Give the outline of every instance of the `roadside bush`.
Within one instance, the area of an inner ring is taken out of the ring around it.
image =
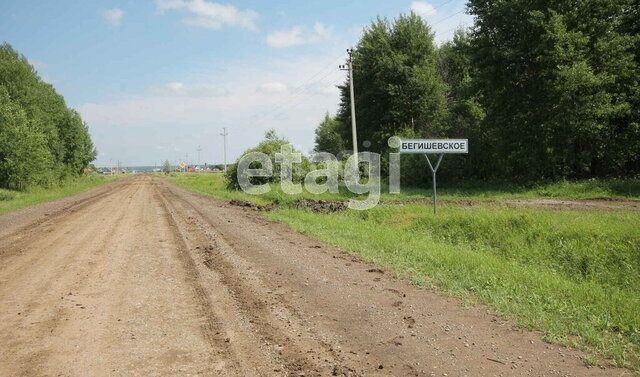
[[[278,137],[272,129],[265,134],[265,140],[261,142],[255,147],[244,152],[235,164],[229,165],[225,176],[227,181],[227,188],[235,190],[240,190],[238,178],[238,163],[246,154],[256,152],[265,154],[269,156],[273,164],[273,171],[271,177],[251,177],[249,180],[252,184],[257,185],[268,183],[275,183],[280,182],[281,172],[281,165],[275,162],[275,157],[276,153],[280,153],[282,146],[290,144],[288,140]],[[292,178],[294,183],[298,183],[303,182],[307,173],[313,169],[313,164],[303,155],[301,163],[293,164]],[[261,169],[260,162],[253,162],[248,166],[252,169]]]

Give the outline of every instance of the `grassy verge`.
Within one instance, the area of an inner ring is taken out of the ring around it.
[[[640,242],[640,215],[630,211],[585,214],[585,211],[549,211],[528,208],[516,209],[492,205],[467,208],[443,205],[437,219],[419,205],[400,207],[379,207],[365,212],[353,211],[330,215],[313,213],[305,210],[286,209],[266,214],[266,218],[285,222],[298,231],[316,236],[328,243],[338,246],[367,260],[390,268],[417,284],[436,287],[454,296],[485,303],[525,327],[543,331],[547,340],[580,347],[591,352],[591,363],[600,354],[617,365],[640,369]]]
[[[519,199],[542,199],[546,198],[569,199],[602,198],[640,199],[640,179],[610,179],[606,180],[589,180],[573,182],[565,181],[525,186],[479,183],[461,183],[455,187],[438,187],[438,197],[444,199],[498,200]],[[271,192],[258,196],[247,194],[241,191],[230,191],[226,189],[223,175],[219,173],[172,173],[168,175],[159,174],[159,176],[168,178],[178,185],[203,194],[226,200],[247,200],[262,204],[270,203],[289,204],[301,198],[310,198],[320,200],[340,200],[348,198],[365,198],[365,195],[356,195],[350,192],[344,187],[340,187],[340,192],[335,194],[329,193],[315,195],[305,191],[296,195],[288,195],[279,190],[277,185],[273,183]],[[381,202],[400,200],[422,199],[431,197],[431,188],[402,188],[401,194],[389,194],[386,187],[381,188]]]
[[[52,187],[34,187],[24,191],[16,191],[0,189],[0,214],[16,210],[33,205],[63,197],[73,195],[93,187],[108,183],[119,177],[115,177],[92,174],[73,179],[70,179]]]
[[[367,260],[390,268],[420,286],[430,286],[469,302],[483,302],[524,327],[542,331],[548,341],[575,346],[587,351],[587,362],[594,363],[603,357],[614,365],[640,370],[640,242],[640,212],[632,210],[554,209],[506,206],[499,203],[480,203],[474,206],[442,205],[437,218],[423,205],[380,206],[370,210],[323,214],[287,207],[265,214],[266,218],[285,222],[298,231],[316,236],[328,243],[338,246]],[[444,197],[465,199],[560,198],[609,197],[616,196],[637,198],[632,183],[627,195],[620,195],[625,190],[613,189],[611,182],[592,181],[573,183],[564,182],[519,190],[492,188],[485,191],[444,190]],[[224,199],[243,199],[265,202],[281,201],[281,193],[274,191],[260,197],[225,190],[221,175],[179,175],[172,178],[177,184],[201,193]],[[396,198],[405,199],[428,195],[429,191],[409,190]]]

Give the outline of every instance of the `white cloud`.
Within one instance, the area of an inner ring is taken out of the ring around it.
[[[190,12],[194,17],[183,18],[185,24],[218,30],[226,26],[230,26],[242,28],[254,31],[258,30],[255,24],[258,13],[250,9],[244,10],[240,10],[232,5],[227,5],[201,0],[156,0],[156,7],[160,12],[164,12],[174,10],[180,10]]]
[[[309,32],[302,26],[295,26],[290,29],[278,31],[271,33],[266,37],[266,42],[270,47],[277,48],[282,48],[315,43],[329,39],[332,33],[333,29],[319,22],[316,22],[313,27],[313,31]]]
[[[296,26],[289,30],[283,31],[277,31],[270,34],[266,37],[266,41],[269,46],[276,48],[281,48],[305,44],[305,41],[302,37],[302,27]]]
[[[317,85],[313,85],[309,86],[309,90],[311,90],[314,94],[326,96],[332,96],[336,98],[338,98],[340,93],[336,85],[334,84],[330,84],[328,85],[324,84],[321,84]]]
[[[326,39],[330,37],[333,30],[333,28],[331,27],[326,27],[323,23],[317,22],[314,25],[314,29],[315,35],[311,38],[317,40],[322,40]]]
[[[166,83],[166,87],[174,91],[179,91],[179,90],[184,88],[184,84],[180,82],[171,82],[167,84]]]
[[[415,1],[411,3],[410,9],[417,14],[424,18],[431,16],[437,15],[437,11],[433,5],[427,2],[417,1]]]
[[[163,85],[156,85],[149,87],[149,94],[157,96],[187,96],[196,98],[199,97],[218,97],[227,95],[229,92],[226,87],[217,85],[188,85],[181,82],[169,82]]]
[[[106,10],[103,12],[103,16],[107,22],[113,26],[118,26],[121,24],[123,17],[125,13],[123,10],[117,8],[113,8],[113,9]]]
[[[185,151],[195,157],[197,145],[202,144],[202,162],[217,163],[222,161],[222,139],[218,134],[227,126],[228,161],[233,161],[241,152],[259,143],[266,130],[273,128],[303,150],[309,150],[313,147],[314,131],[326,111],[335,112],[340,98],[334,86],[345,81],[345,73],[335,68],[342,60],[342,46],[323,50],[323,54],[288,59],[266,58],[259,65],[245,61],[227,62],[218,66],[211,66],[208,71],[166,80],[145,91],[123,95],[118,100],[80,105],[77,109],[90,126],[90,131],[98,150],[107,152],[129,165],[151,165],[156,161],[184,159]],[[99,167],[108,164],[109,158],[100,157],[96,163]],[[164,150],[157,149],[156,146],[166,146]],[[184,152],[175,152],[176,147]]]
[[[284,84],[280,82],[268,82],[270,83],[266,83],[259,86],[256,91],[260,93],[279,93],[286,92],[288,87]]]

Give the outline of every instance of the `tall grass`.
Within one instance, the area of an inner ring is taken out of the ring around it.
[[[459,182],[452,186],[438,187],[438,196],[443,199],[503,200],[508,199],[562,198],[571,199],[598,198],[604,197],[630,199],[640,199],[640,179],[601,179],[601,180],[565,181],[523,186],[506,183],[466,182]],[[362,199],[367,195],[357,195],[350,192],[343,186],[339,186],[339,193],[327,193],[315,195],[303,190],[301,194],[291,195],[283,193],[278,184],[271,184],[271,191],[259,196],[247,194],[241,191],[227,190],[224,175],[219,173],[172,173],[168,175],[162,174],[158,175],[169,178],[178,185],[207,195],[227,200],[235,199],[251,201],[262,204],[268,203],[289,204],[301,198],[310,198],[318,200],[342,200],[350,198],[357,198]],[[387,186],[383,184],[381,191],[381,201],[420,199],[431,197],[432,193],[431,188],[402,187],[400,194],[389,194]]]

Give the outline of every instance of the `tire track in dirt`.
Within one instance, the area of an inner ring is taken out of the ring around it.
[[[181,273],[176,254],[179,245],[173,243],[172,233],[161,208],[148,178],[117,187],[110,195],[92,205],[60,217],[58,223],[51,225],[51,232],[43,232],[20,245],[24,252],[5,260],[7,268],[0,269],[0,305],[0,372],[0,376],[97,375],[239,375],[226,366],[219,354],[209,346],[200,347],[199,339],[204,339],[203,333],[193,328],[208,320],[206,313],[192,311],[199,306],[186,288],[189,277]],[[154,251],[155,240],[149,241],[149,230],[169,235],[160,254]],[[163,298],[161,306],[154,307],[155,296]],[[166,279],[154,282],[154,277]]]
[[[629,376],[634,374],[624,369],[585,368],[578,351],[543,342],[541,334],[520,329],[483,307],[462,306],[457,300],[415,287],[380,268],[292,230],[283,224],[270,222],[252,212],[175,187],[161,179],[144,174],[113,185],[99,198],[86,194],[52,205],[35,206],[27,212],[33,216],[32,228],[25,228],[25,212],[17,214],[12,226],[12,214],[2,216],[0,224],[8,224],[0,244],[0,294],[0,376],[268,376],[543,376]],[[52,218],[41,221],[54,207],[63,209]],[[16,229],[27,229],[26,235],[16,235]]]
[[[98,200],[91,200],[65,216],[57,216],[58,223],[52,225],[53,228],[61,228],[58,237],[46,238],[32,244],[32,248],[48,254],[44,255],[34,252],[29,253],[32,258],[26,259],[17,270],[0,272],[3,281],[20,281],[19,276],[27,273],[27,269],[37,269],[41,266],[48,265],[54,268],[46,270],[46,278],[24,287],[18,287],[14,284],[2,285],[0,292],[0,297],[5,297],[9,294],[28,298],[20,306],[19,313],[20,317],[32,317],[38,320],[30,323],[41,331],[30,330],[30,342],[43,343],[43,338],[57,334],[70,309],[63,304],[54,307],[42,306],[42,297],[51,296],[51,292],[72,292],[84,284],[94,270],[99,267],[97,263],[83,265],[82,275],[77,275],[71,285],[63,276],[71,273],[68,267],[76,256],[76,251],[71,247],[62,247],[69,239],[69,234],[81,223],[91,223],[90,219],[95,217],[94,212],[101,212],[126,198],[133,196],[132,190],[136,191],[140,188],[127,185],[118,187],[118,190],[105,195],[100,195]],[[96,237],[95,228],[88,228],[73,238],[77,244],[94,243],[92,249],[99,253],[93,253],[93,258],[97,257],[114,234],[123,229],[122,221],[126,213],[121,210],[119,215],[107,223],[102,223],[109,231]],[[16,362],[25,367],[17,374],[21,376],[32,376],[42,372],[41,368],[50,353],[49,349],[42,349],[32,354],[27,353]],[[14,324],[11,320],[0,328],[3,333]],[[44,227],[43,223],[39,223],[34,231],[36,234],[39,227]],[[53,253],[49,250],[62,251]],[[111,200],[99,201],[106,198]]]
[[[211,347],[231,365],[232,369],[226,371],[226,375],[237,375],[241,367],[232,351],[228,346],[227,337],[223,333],[223,329],[206,292],[201,283],[201,278],[194,261],[189,254],[186,236],[183,235],[176,219],[170,203],[154,188],[154,195],[162,202],[164,209],[164,215],[171,228],[174,239],[179,247],[176,253],[181,262],[186,275],[187,281],[193,292],[198,303],[198,306],[201,311],[200,315],[204,318],[204,322],[202,326],[202,333],[207,340]]]
[[[248,273],[251,267],[239,265],[225,258],[226,255],[237,254],[220,233],[216,232],[197,209],[167,190],[161,190],[163,196],[169,197],[165,201],[178,208],[171,211],[173,215],[182,214],[175,222],[180,224],[178,228],[190,236],[182,236],[189,239],[191,244],[200,245],[192,248],[200,252],[199,263],[218,275],[221,282],[229,291],[235,301],[234,303],[253,326],[259,335],[257,340],[277,350],[271,356],[280,364],[287,375],[324,376],[328,375],[341,376],[362,376],[353,368],[345,366],[343,358],[336,353],[331,345],[320,339],[291,308],[282,301],[271,298],[274,292],[264,289],[264,283]],[[237,271],[244,271],[241,275]]]
[[[291,318],[301,318],[302,330],[299,335],[303,338],[320,338],[342,357],[336,364],[360,371],[367,376],[430,376],[446,374],[452,376],[631,376],[631,371],[613,368],[589,368],[584,364],[582,352],[544,342],[541,334],[519,328],[512,322],[499,317],[483,305],[463,306],[458,300],[441,296],[431,290],[418,288],[394,278],[392,273],[322,243],[312,237],[296,233],[285,225],[267,221],[258,214],[183,189],[156,178],[161,189],[176,205],[178,211],[192,218],[194,231],[209,234],[214,241],[204,245],[208,250],[199,250],[201,264],[230,275],[228,286],[241,281],[241,289],[248,289],[266,302],[268,309],[293,307]],[[261,315],[271,325],[278,325],[277,318],[273,320],[267,315]],[[324,348],[316,346],[314,350],[323,355]],[[239,294],[239,302],[246,299]]]
[[[73,253],[73,249],[68,244],[68,240],[71,233],[81,234],[81,239],[75,242],[81,244],[92,238],[101,237],[106,242],[109,237],[99,233],[95,233],[90,230],[79,228],[78,225],[91,223],[96,217],[95,213],[106,212],[109,207],[117,208],[117,204],[120,200],[118,196],[127,195],[120,192],[132,186],[118,186],[118,190],[105,195],[100,195],[100,199],[109,200],[108,202],[102,202],[91,199],[65,216],[59,215],[58,218],[36,223],[27,235],[21,236],[19,242],[5,244],[3,238],[0,248],[0,255],[4,256],[0,265],[0,276],[7,275],[25,273],[37,263],[42,263],[41,255],[37,253],[31,253],[19,263],[12,263],[6,259],[13,255],[24,253],[27,246],[45,251],[56,247],[62,250],[55,255],[63,259]],[[122,219],[124,212],[118,217],[103,225],[108,225],[112,227],[118,224]],[[56,264],[63,269],[66,264],[64,261]],[[53,235],[45,238],[37,237],[38,234]]]
[[[35,219],[31,219],[25,225],[18,227],[9,227],[8,221],[5,228],[10,229],[10,232],[0,231],[0,245],[8,247],[14,247],[18,246],[20,241],[27,239],[35,234],[38,227],[53,223],[60,219],[65,217],[72,213],[79,211],[99,201],[104,198],[112,195],[120,186],[129,184],[131,178],[124,178],[113,182],[76,195],[84,197],[80,200],[75,200],[68,204],[63,204],[56,207],[56,202],[64,202],[69,200],[69,198],[62,198],[52,202],[46,202],[36,206],[43,206],[45,205],[53,207],[52,210],[46,212]],[[11,217],[16,216],[14,213],[0,215],[0,226],[4,223],[2,216]],[[31,208],[28,207],[15,212],[30,212]],[[0,258],[4,257],[4,250],[0,249]]]
[[[166,199],[164,190],[158,193],[167,205],[168,210],[176,225],[176,229],[184,242],[184,257],[193,274],[199,276],[206,289],[206,293],[216,305],[212,307],[213,315],[220,320],[220,324],[223,329],[221,333],[233,354],[242,376],[276,376],[283,375],[284,371],[278,352],[270,341],[265,341],[261,336],[255,337],[259,332],[252,319],[248,318],[234,294],[224,282],[223,277],[213,271],[203,267],[202,260],[195,253],[203,244],[207,245],[211,241],[200,232],[193,228],[190,222],[192,218],[176,208],[176,198],[172,196]]]

